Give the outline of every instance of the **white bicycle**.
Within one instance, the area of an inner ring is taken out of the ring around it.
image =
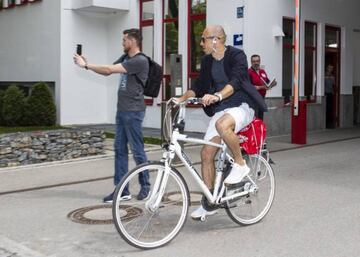
[[[256,154],[249,154],[244,151],[243,156],[251,170],[249,174],[238,184],[226,187],[223,182],[230,170],[233,159],[227,152],[227,147],[224,143],[218,144],[208,141],[189,137],[179,132],[185,125],[185,103],[177,104],[170,99],[166,104],[166,113],[164,119],[163,133],[167,143],[163,145],[164,150],[163,157],[160,162],[150,162],[137,166],[126,175],[118,185],[115,191],[112,212],[116,229],[124,240],[131,245],[141,249],[150,249],[162,246],[170,242],[181,230],[186,220],[190,203],[190,196],[188,187],[183,177],[177,169],[172,166],[175,154],[185,167],[185,171],[191,175],[203,193],[202,204],[209,211],[220,208],[224,208],[229,217],[235,222],[241,225],[249,225],[259,222],[268,212],[273,202],[275,191],[275,180],[272,167],[264,157],[264,133],[260,133],[260,137],[253,137],[252,141],[255,140]],[[179,141],[210,145],[220,148],[216,163],[216,175],[213,194],[207,187],[181,145]],[[139,191],[138,174],[148,170],[151,184],[151,190],[147,199],[141,201],[135,200],[123,201],[121,196],[125,186],[129,185],[130,190]],[[246,130],[254,130],[250,134],[265,128],[257,126],[253,121]],[[245,136],[240,133],[242,147],[249,139],[249,133]],[[200,100],[194,97],[187,102],[195,103]],[[177,109],[175,116],[173,110]],[[200,218],[204,221],[205,217]]]

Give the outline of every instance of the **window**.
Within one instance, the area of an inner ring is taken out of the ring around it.
[[[163,0],[164,11],[163,16],[163,59],[163,63],[165,82],[165,90],[163,90],[163,100],[169,99],[171,94],[170,85],[171,80],[170,75],[170,54],[178,54],[178,22],[179,4],[179,0]]]
[[[153,52],[154,46],[154,1],[152,0],[140,0],[140,28],[143,39],[141,48],[143,53],[152,58],[154,57],[154,50]],[[153,104],[153,99],[150,97],[146,97],[145,95],[145,102],[148,106]]]
[[[200,68],[201,58],[203,54],[202,50],[200,46],[200,42],[202,33],[206,26],[206,0],[188,0],[189,12],[188,10],[189,16],[188,41],[188,54],[189,58],[188,63],[188,67],[189,87],[195,80],[199,75]]]
[[[284,99],[285,104],[289,103],[291,99],[292,94],[292,90],[294,75],[294,54],[295,44],[294,40],[295,25],[295,21],[291,19],[283,18],[283,30],[285,35],[283,38],[283,55],[282,66],[283,70],[282,75],[282,92]]]
[[[316,101],[316,95],[317,73],[317,27],[316,23],[305,22],[305,83],[304,94],[308,101]]]
[[[330,48],[336,49],[339,48],[340,30],[335,29],[331,29],[333,28],[328,26],[326,27],[325,40],[325,47]]]

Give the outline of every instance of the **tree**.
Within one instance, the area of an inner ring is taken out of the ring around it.
[[[16,85],[12,85],[7,88],[7,89],[4,94],[3,99],[3,103],[2,114],[4,121],[5,125],[10,126],[18,126],[20,125],[22,121],[25,101],[25,96],[23,91],[19,89]]]
[[[39,82],[33,86],[31,93],[27,100],[28,114],[28,118],[27,119],[30,125],[41,126],[50,126],[55,125],[56,119],[56,108],[53,97],[49,88],[47,84],[43,82]]]
[[[3,112],[2,114],[3,106],[3,100],[5,93],[5,91],[4,90],[0,90],[0,125],[5,125],[5,122],[3,118]]]

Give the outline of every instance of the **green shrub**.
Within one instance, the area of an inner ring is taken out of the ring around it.
[[[7,89],[4,94],[3,98],[2,115],[6,126],[17,126],[21,125],[23,116],[24,109],[25,99],[24,93],[15,85],[10,85]]]
[[[26,119],[29,125],[40,126],[50,126],[55,125],[56,121],[56,108],[53,97],[47,84],[43,82],[39,82],[33,86],[31,93],[27,100],[27,110]]]
[[[3,98],[5,94],[5,91],[4,90],[0,90],[0,126],[6,125],[5,124],[5,122],[3,118],[3,112],[2,114],[3,108]]]

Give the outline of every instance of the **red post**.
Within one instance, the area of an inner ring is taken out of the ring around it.
[[[306,144],[306,134],[307,128],[306,130],[307,124],[306,105],[307,101],[305,100],[301,100],[300,102],[299,100],[298,116],[294,115],[294,108],[293,110],[291,122],[292,131],[291,136],[291,143],[296,144]]]

